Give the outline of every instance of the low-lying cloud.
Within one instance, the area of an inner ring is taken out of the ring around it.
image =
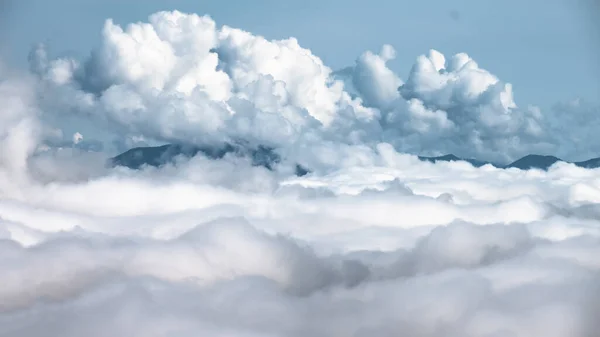
[[[385,65],[399,53],[390,46],[359,56],[355,65],[335,73],[295,40],[271,41],[231,27],[217,27],[212,18],[167,11],[124,29],[108,21],[103,31],[102,46],[86,60],[52,59],[41,46],[31,54],[33,76],[0,72],[0,331],[0,336],[399,336],[597,336],[600,236],[598,171],[558,162],[547,171],[474,167],[465,162],[423,162],[414,153],[452,153],[492,160],[504,160],[531,152],[549,151],[562,157],[583,139],[566,140],[579,132],[570,128],[591,123],[594,108],[581,102],[559,105],[556,113],[516,106],[510,87],[463,53],[447,58],[434,50],[418,58],[407,79],[402,79]],[[157,168],[134,170],[104,166],[110,153],[87,151],[94,136],[64,131],[73,118],[96,126],[98,141],[121,147],[157,142],[183,142],[206,145],[234,141],[275,146],[285,159],[308,166],[313,172],[300,178],[280,167],[270,170],[233,155],[215,161],[201,155]],[[595,151],[591,141],[572,157]]]

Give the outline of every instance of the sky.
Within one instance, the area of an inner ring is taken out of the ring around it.
[[[600,157],[600,107],[596,101],[597,32],[591,3],[575,9],[561,1],[454,1],[383,2],[321,1],[288,2],[108,1],[6,1],[0,2],[0,236],[0,337],[228,336],[255,337],[397,336],[430,337],[600,337],[600,168],[584,168],[560,161],[545,170],[474,166],[464,161],[430,163],[416,156],[449,154],[505,164],[530,153],[555,155],[569,161]],[[258,166],[242,151],[215,158],[200,153],[192,158],[180,156],[160,167],[144,166],[137,170],[109,165],[111,156],[135,146],[177,143],[213,148],[231,144],[250,150],[267,145],[281,159],[270,167]],[[306,168],[307,175],[296,176],[296,164]]]
[[[283,1],[265,0],[251,2],[240,0],[209,1],[205,0],[149,0],[145,1],[87,0],[29,0],[12,2],[9,15],[3,17],[3,25],[6,53],[13,64],[25,67],[28,53],[34,44],[41,42],[46,43],[54,55],[76,54],[83,57],[98,43],[98,33],[106,18],[112,18],[118,23],[145,21],[150,14],[160,10],[178,9],[182,11],[211,15],[219,25],[229,25],[274,39],[294,37],[332,68],[341,68],[351,65],[364,50],[377,50],[384,44],[390,44],[398,51],[398,58],[389,66],[404,77],[417,57],[432,48],[447,54],[465,52],[502,79],[513,84],[518,103],[549,107],[560,101],[566,101],[580,97],[595,102],[600,92],[600,71],[597,60],[600,56],[594,6],[589,4],[594,0],[536,0],[478,1],[468,0],[448,1],[434,0],[412,1],[378,0]]]

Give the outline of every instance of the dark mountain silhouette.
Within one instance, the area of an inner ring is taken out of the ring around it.
[[[201,153],[210,159],[220,159],[229,154],[250,158],[254,166],[262,166],[272,171],[274,166],[282,160],[273,147],[262,146],[252,148],[239,145],[226,144],[216,147],[212,146],[197,146],[174,144],[153,147],[139,147],[131,149],[117,156],[110,159],[109,164],[114,167],[122,166],[134,169],[139,169],[145,166],[159,167],[166,164],[174,162],[177,157],[182,156],[186,158],[191,158]],[[507,165],[501,165],[496,163],[467,158],[461,158],[452,154],[434,157],[418,156],[421,161],[438,162],[465,161],[476,167],[491,165],[498,168],[516,168],[524,170],[535,169],[546,170],[557,162],[568,162],[553,156],[531,154],[523,157]],[[583,168],[600,168],[600,158],[594,158],[584,161],[570,163]],[[296,165],[295,175],[303,176],[311,172],[300,165]]]
[[[498,165],[494,164],[490,162],[487,162],[474,159],[466,158],[467,159],[460,158],[452,154],[448,154],[448,155],[439,156],[435,157],[429,157],[419,156],[419,159],[423,161],[428,161],[434,163],[438,161],[464,161],[468,162],[474,166],[476,167],[480,167],[485,165],[490,164],[497,167],[501,167]]]
[[[535,169],[547,170],[549,168],[555,163],[560,162],[570,163],[583,168],[600,168],[600,158],[595,158],[579,162],[569,162],[553,156],[543,155],[535,155],[533,154],[525,156],[507,165],[500,165],[496,163],[489,162],[472,159],[464,159],[451,154],[435,157],[426,157],[420,156],[419,159],[430,162],[445,161],[465,161],[470,163],[477,168],[488,164],[498,168],[516,168],[524,170]]]
[[[600,158],[592,158],[594,159],[585,160],[587,161],[575,162],[574,164],[580,167],[587,168],[596,168],[600,167]]]
[[[139,169],[145,166],[160,167],[166,164],[173,163],[177,157],[191,158],[199,154],[202,154],[211,159],[220,159],[224,157],[228,154],[250,158],[253,166],[262,166],[272,171],[274,166],[282,160],[272,147],[260,146],[253,148],[249,148],[237,145],[225,144],[219,147],[203,146],[198,146],[175,144],[169,144],[167,145],[152,147],[139,147],[131,149],[110,159],[108,164],[113,167],[118,166],[122,166],[134,169]],[[295,174],[301,176],[308,174],[310,171],[300,165],[296,165]]]
[[[535,168],[538,169],[546,170],[550,167],[557,162],[562,161],[562,160],[558,158],[553,156],[537,155],[528,155],[506,166],[506,168],[512,168],[512,167],[521,169],[526,170]]]

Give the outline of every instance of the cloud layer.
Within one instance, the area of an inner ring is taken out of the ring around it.
[[[562,142],[568,135],[555,133],[560,121],[578,126],[594,113],[580,101],[556,109],[585,111],[580,117],[544,114],[537,108],[517,108],[510,88],[463,53],[447,59],[435,50],[419,57],[405,81],[385,65],[397,55],[391,46],[361,55],[353,66],[335,73],[294,39],[271,41],[234,28],[217,26],[211,18],[166,11],[124,29],[107,21],[100,47],[86,60],[52,59],[42,46],[31,54],[33,78],[0,71],[0,314],[0,336],[381,336],[598,336],[600,229],[599,225],[600,173],[560,162],[546,171],[474,167],[464,162],[429,163],[407,153],[453,153],[500,161],[530,152],[565,151],[579,142]],[[96,136],[98,143],[114,141],[117,147],[156,142],[212,144],[228,141],[275,146],[286,158],[310,167],[314,173],[297,178],[283,164],[272,172],[233,155],[216,161],[200,156],[163,167],[137,171],[105,168],[106,153],[89,151]],[[84,129],[94,125],[96,134],[66,131],[75,120]]]

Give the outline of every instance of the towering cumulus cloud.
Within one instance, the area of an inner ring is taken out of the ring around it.
[[[502,162],[530,152],[577,156],[590,154],[596,146],[590,143],[574,154],[573,131],[556,132],[560,125],[574,126],[593,123],[594,109],[581,102],[558,105],[554,113],[516,106],[511,88],[463,53],[447,58],[436,50],[419,57],[405,80],[386,65],[401,53],[388,44],[376,52],[364,52],[351,67],[334,71],[294,39],[272,41],[232,27],[218,27],[211,18],[174,12],[152,14],[148,23],[136,23],[123,28],[107,20],[99,47],[85,60],[52,57],[44,45],[35,49],[30,56],[32,74],[18,75],[0,69],[0,337],[66,336],[337,336],[600,337],[600,221],[600,171],[558,162],[546,171],[475,167],[465,162],[432,163],[419,160],[414,154],[454,154]],[[107,168],[104,164],[111,152],[136,145],[163,143],[211,146],[230,144],[273,147],[283,160],[270,169],[254,165],[248,157],[230,155],[215,159],[201,154],[156,168]],[[294,175],[289,163],[300,163],[312,171],[301,178]]]
[[[367,52],[359,57],[354,66],[335,73],[294,39],[271,41],[238,29],[217,26],[211,18],[172,12],[161,12],[150,17],[149,23],[131,24],[124,29],[108,20],[103,30],[101,46],[84,62],[68,59],[49,60],[45,49],[41,47],[32,54],[32,66],[55,94],[46,96],[44,104],[51,110],[92,117],[108,123],[122,137],[143,136],[162,141],[184,141],[204,144],[236,139],[271,145],[311,144],[331,140],[345,144],[375,144],[382,141],[392,144],[400,151],[435,154],[451,153],[491,160],[504,161],[524,155],[528,151],[561,152],[560,143],[536,108],[519,109],[513,100],[512,87],[480,67],[467,54],[457,54],[447,61],[443,55],[433,50],[418,59],[405,82],[387,67],[387,62],[397,56],[394,48],[386,44],[378,54]]]

